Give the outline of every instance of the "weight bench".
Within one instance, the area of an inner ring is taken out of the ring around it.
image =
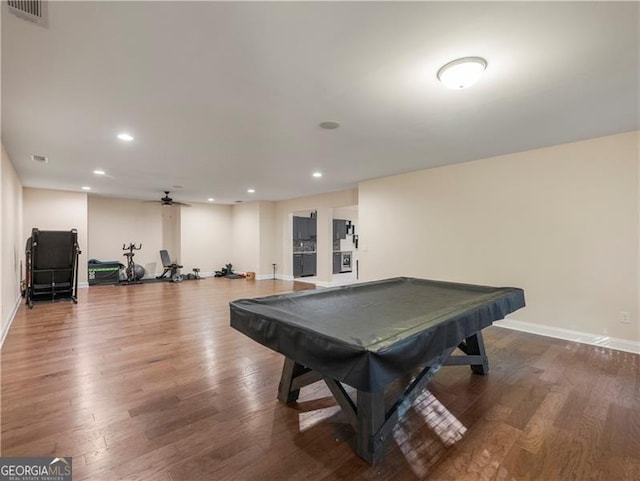
[[[163,273],[155,278],[160,279],[165,279],[170,280],[174,282],[182,282],[182,275],[178,273],[178,269],[184,268],[183,266],[172,262],[167,250],[160,250],[160,255],[163,266]],[[168,277],[165,277],[168,273]]]

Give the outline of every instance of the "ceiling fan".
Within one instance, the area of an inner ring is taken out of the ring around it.
[[[151,201],[149,202],[159,203],[163,206],[168,206],[177,205],[181,206],[190,207],[190,204],[182,203],[184,202],[175,201],[169,196],[170,192],[171,191],[164,191],[165,196],[160,199],[161,200],[155,201]]]

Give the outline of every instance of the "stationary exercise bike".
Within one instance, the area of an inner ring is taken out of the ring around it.
[[[127,257],[127,265],[125,270],[126,276],[126,283],[128,284],[141,283],[140,280],[144,275],[144,268],[141,266],[136,266],[133,259],[135,255],[134,250],[141,250],[142,246],[142,243],[137,248],[134,243],[130,243],[128,247],[123,243],[123,250],[127,251],[123,255]]]

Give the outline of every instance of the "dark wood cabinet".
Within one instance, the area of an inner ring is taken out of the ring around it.
[[[305,240],[310,240],[308,221],[307,223],[307,218],[294,216],[293,219],[293,237],[294,241]]]
[[[293,254],[293,276],[294,278],[298,277],[315,276],[317,271],[317,253],[305,253],[301,254]]]
[[[303,255],[301,254],[294,254],[293,257],[293,274],[294,278],[302,276],[303,272]]]
[[[347,221],[342,219],[333,219],[333,240],[346,239],[347,231]]]
[[[293,238],[294,244],[293,249],[294,253],[293,258],[293,278],[309,276],[315,276],[317,269],[317,254],[306,251],[316,251],[317,223],[316,217],[307,217],[293,216]]]
[[[298,220],[299,236],[299,240],[309,240],[310,238],[309,227],[308,219],[306,218],[299,218]]]
[[[306,240],[314,240],[317,236],[317,222],[316,218],[307,217],[303,217],[293,216],[293,241]]]
[[[314,217],[307,219],[308,223],[308,230],[310,238],[311,239],[316,239],[317,237],[317,219]]]
[[[333,255],[333,274],[337,274],[340,273],[341,267],[341,253],[339,252],[334,252]]]
[[[317,261],[317,256],[314,252],[314,254],[303,254],[302,267],[302,272],[301,276],[305,277],[306,276],[312,276],[316,275]]]

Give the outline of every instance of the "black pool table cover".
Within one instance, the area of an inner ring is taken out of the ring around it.
[[[230,303],[232,327],[258,342],[325,376],[345,383],[357,389],[370,392],[382,390],[388,383],[420,366],[426,365],[447,349],[456,346],[468,337],[517,310],[525,306],[524,290],[512,287],[493,287],[401,277],[340,287],[298,292],[255,299],[241,299]]]

